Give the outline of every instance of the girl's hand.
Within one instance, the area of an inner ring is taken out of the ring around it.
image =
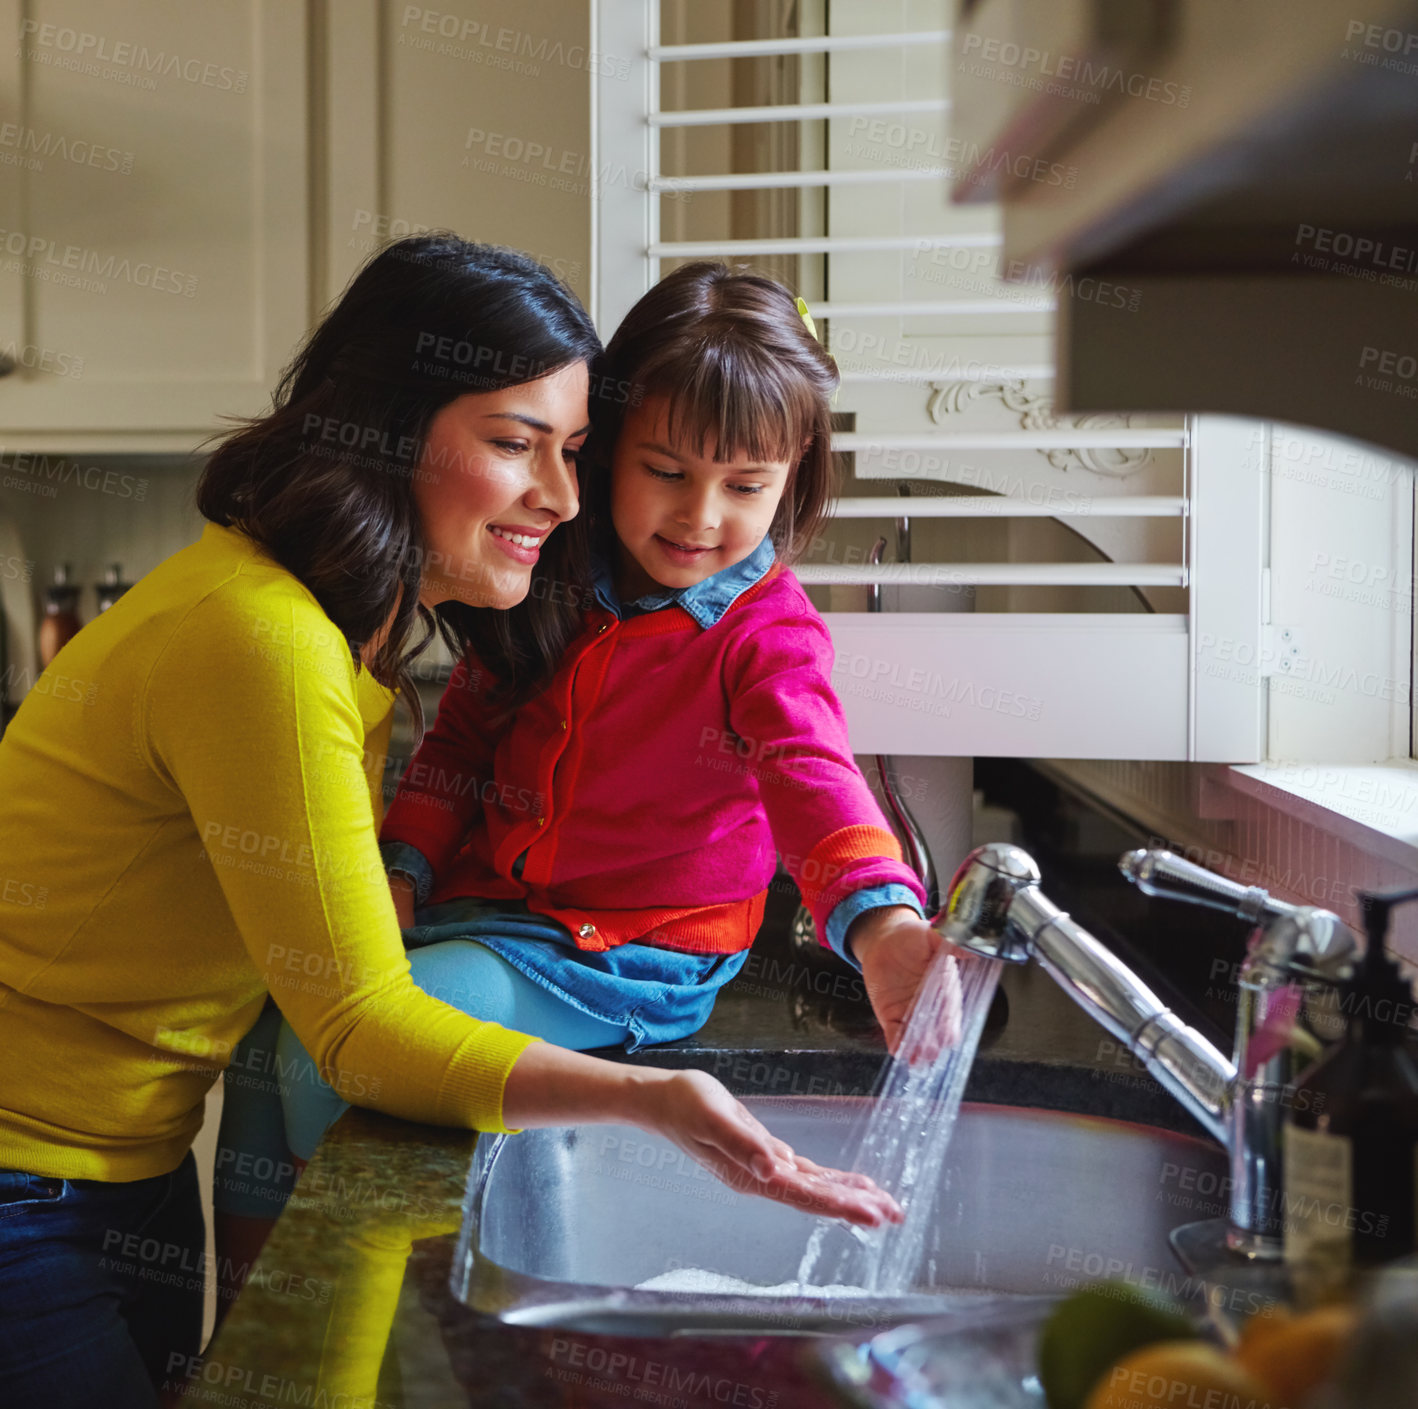
[[[414,926],[415,896],[413,885],[406,876],[396,873],[387,877],[401,930]]]
[[[839,1218],[869,1228],[904,1220],[899,1204],[867,1177],[818,1166],[775,1137],[718,1081],[702,1071],[654,1072],[657,1079],[642,1087],[643,1099],[631,1114],[636,1123],[665,1137],[736,1191],[757,1194],[819,1216]]]
[[[867,911],[854,921],[848,933],[848,944],[861,966],[868,996],[893,1056],[899,1053],[913,1003],[941,949],[953,949],[939,932],[907,906],[887,906]],[[935,1060],[944,1046],[955,1046],[960,1040],[961,1016],[958,1003],[950,1003],[944,1025],[936,1034],[927,1035],[917,1049],[906,1055],[911,1062]]]

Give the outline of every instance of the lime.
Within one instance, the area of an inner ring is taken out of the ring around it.
[[[1176,1302],[1162,1292],[1119,1281],[1102,1281],[1080,1289],[1065,1299],[1053,1310],[1041,1331],[1039,1346],[1039,1375],[1050,1409],[1084,1409],[1091,1389],[1113,1365],[1129,1353],[1156,1342],[1196,1338],[1195,1327]]]

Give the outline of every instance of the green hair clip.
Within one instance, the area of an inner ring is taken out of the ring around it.
[[[796,302],[796,309],[804,325],[811,336],[822,346],[822,340],[817,331],[807,303],[802,297],[797,297]],[[829,351],[826,353],[836,366],[836,356]],[[835,404],[838,392],[834,391],[831,401]]]
[[[799,297],[795,300],[798,313],[811,336],[820,343],[821,342],[807,304],[803,298]]]

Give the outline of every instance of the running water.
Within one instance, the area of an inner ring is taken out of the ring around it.
[[[999,976],[1000,963],[952,949],[941,951],[912,1010],[897,1056],[886,1065],[852,1169],[867,1175],[899,1201],[906,1221],[876,1229],[849,1228],[835,1220],[819,1219],[797,1273],[799,1286],[847,1285],[880,1295],[899,1295],[910,1291],[924,1253],[943,1166],[966,1083]],[[952,1027],[960,1035],[956,1044],[943,1047],[935,1059],[911,1065],[903,1058],[935,1035]]]
[[[698,1269],[684,1268],[661,1274],[636,1284],[635,1290],[681,1293],[789,1298],[806,1296],[839,1298],[866,1295],[862,1288],[843,1285],[805,1288],[795,1281],[769,1286],[749,1282],[731,1275]]]

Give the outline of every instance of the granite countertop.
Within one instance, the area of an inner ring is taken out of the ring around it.
[[[445,1406],[723,1405],[778,1409],[832,1403],[791,1338],[663,1342],[506,1326],[457,1302],[447,1283],[476,1134],[411,1124],[356,1108],[337,1122],[304,1172],[245,1288],[212,1342],[183,1401],[267,1409],[296,1405],[333,1409],[429,1409]],[[855,973],[835,960],[760,957],[756,951],[696,1037],[620,1060],[706,1068],[739,1095],[866,1094],[883,1068],[884,1049]],[[972,1070],[965,1100],[1080,1111],[1198,1133],[1190,1119],[1035,966],[1006,970],[1001,985],[1009,1015],[996,1011]]]

